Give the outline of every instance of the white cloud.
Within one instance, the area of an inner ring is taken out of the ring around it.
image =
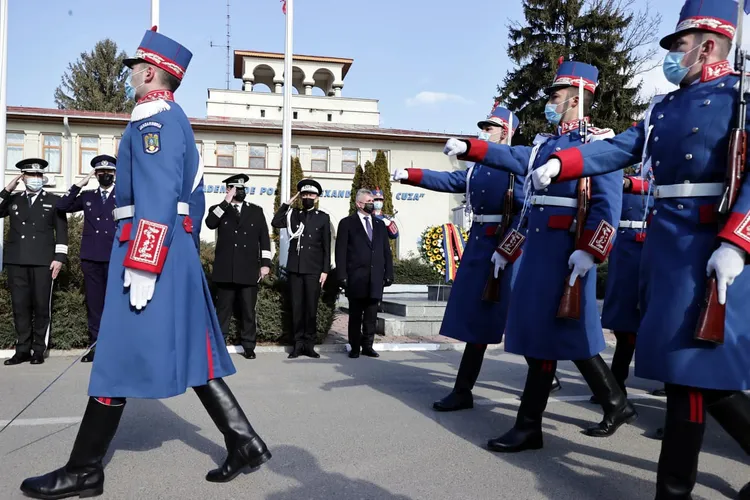
[[[459,95],[441,92],[423,91],[420,92],[414,97],[406,99],[407,106],[432,105],[445,102],[464,104],[473,104],[473,102]]]

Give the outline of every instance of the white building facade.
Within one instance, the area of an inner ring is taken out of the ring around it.
[[[377,100],[342,98],[343,80],[352,60],[294,55],[294,83],[297,93],[293,97],[292,155],[299,157],[305,176],[317,178],[324,190],[319,206],[337,221],[348,215],[352,178],[356,166],[374,160],[378,150],[385,152],[391,170],[408,167],[447,170],[466,167],[452,162],[441,152],[448,136],[433,133],[380,128]],[[225,195],[224,179],[239,172],[249,175],[247,200],[262,207],[270,229],[275,191],[281,167],[281,122],[283,54],[235,51],[235,76],[243,80],[243,91],[208,89],[207,118],[191,119],[197,146],[204,160],[207,207],[221,202]],[[7,118],[7,155],[6,180],[19,173],[14,164],[23,158],[40,157],[50,162],[45,190],[61,194],[91,171],[89,161],[98,154],[115,154],[130,116],[104,113],[9,106]],[[395,182],[392,186],[393,202],[400,231],[398,251],[400,257],[418,254],[418,237],[427,226],[461,221],[463,196],[432,192]],[[207,241],[215,240],[214,232],[202,225],[201,238]],[[256,92],[258,84],[266,85],[272,92]],[[312,95],[313,88],[319,88],[325,95]],[[158,196],[159,186],[153,186],[154,195]],[[93,180],[88,187],[96,187]]]

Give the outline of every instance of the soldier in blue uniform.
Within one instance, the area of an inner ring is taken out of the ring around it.
[[[84,224],[81,245],[80,256],[85,288],[90,343],[94,344],[97,340],[104,303],[110,256],[116,227],[112,212],[116,205],[114,190],[116,167],[116,158],[109,155],[99,155],[91,160],[92,170],[84,179],[70,188],[66,194],[57,203],[57,209],[64,213],[84,212]],[[95,175],[100,186],[94,190],[80,191]],[[85,362],[93,361],[95,353],[94,347],[80,361]]]
[[[618,226],[618,230],[608,262],[606,289],[601,318],[603,328],[611,330],[616,338],[616,345],[611,366],[611,370],[618,384],[627,396],[627,392],[625,384],[635,349],[636,337],[640,321],[640,314],[638,300],[638,292],[639,286],[638,275],[643,245],[646,237],[647,217],[653,199],[649,195],[649,182],[638,176],[624,176],[623,181],[623,198],[621,215]],[[592,395],[591,402],[597,403],[596,399]]]
[[[750,275],[745,265],[750,246],[750,189],[747,176],[742,180],[739,196],[727,219],[718,219],[715,208],[723,192],[730,132],[737,122],[739,78],[728,61],[737,20],[738,3],[733,0],[688,0],[683,6],[675,32],[662,39],[660,45],[668,51],[663,68],[667,80],[681,87],[665,96],[643,121],[612,139],[558,153],[537,171],[533,182],[542,188],[553,181],[565,183],[579,176],[607,173],[646,158],[652,162],[655,184],[655,203],[642,256],[640,302],[643,314],[637,339],[635,373],[640,377],[665,382],[667,397],[667,413],[657,475],[657,499],[687,499],[694,488],[707,411],[750,454],[750,399],[742,391],[750,389],[750,307],[746,306],[750,290]],[[694,339],[709,274],[716,273],[719,304],[725,304],[724,343],[719,345]],[[750,483],[741,490],[739,498],[750,499]]]
[[[533,192],[528,185],[528,239],[523,245],[524,256],[519,268],[509,306],[505,343],[506,351],[525,356],[529,369],[515,426],[503,436],[489,441],[488,446],[492,451],[515,452],[543,447],[542,418],[558,360],[573,360],[604,410],[604,418],[600,423],[586,430],[587,435],[599,437],[610,436],[623,424],[636,418],[637,413],[625,396],[599,353],[606,348],[596,298],[596,262],[603,262],[610,252],[622,203],[622,173],[592,177],[590,205],[580,241],[574,241],[578,182],[563,183],[550,189]],[[588,126],[588,116],[598,82],[598,69],[582,62],[561,62],[552,86],[546,90],[549,97],[545,112],[548,121],[558,127],[558,135],[536,137],[534,146],[510,146],[483,141],[450,139],[445,146],[445,154],[522,175],[542,165],[551,154],[580,144],[613,136],[613,132]],[[578,320],[556,317],[566,282],[572,285],[576,279],[582,280],[581,316]],[[508,253],[514,250],[520,239],[517,235],[499,246]]]
[[[450,172],[421,169],[396,170],[393,175],[394,180],[434,191],[454,193],[465,193],[467,208],[472,214],[473,221],[469,237],[443,318],[440,334],[466,342],[453,391],[444,398],[434,403],[433,408],[438,411],[454,411],[473,408],[472,391],[480,372],[487,345],[502,342],[510,298],[520,261],[520,251],[502,265],[505,269],[502,277],[499,302],[484,301],[482,297],[489,276],[493,269],[492,259],[498,244],[498,231],[503,215],[504,194],[511,184],[511,174],[497,171],[477,163],[464,170]],[[492,143],[509,142],[519,123],[509,110],[496,104],[487,118],[478,123],[481,138]],[[514,212],[510,227],[515,229],[520,227],[524,177],[523,173],[514,177]]]
[[[89,400],[70,458],[63,468],[22,482],[21,491],[34,498],[51,499],[78,495],[84,497],[101,495],[104,484],[103,459],[118,426],[127,398],[166,398],[182,394],[191,386],[223,435],[229,453],[225,462],[205,477],[210,482],[230,482],[243,468],[261,466],[271,455],[222,378],[236,372],[223,339],[199,256],[197,235],[204,206],[202,166],[188,117],[174,101],[173,92],[179,87],[192,55],[185,47],[155,31],[155,27],[145,35],[133,58],[124,61],[132,70],[127,86],[128,95],[138,100],[119,147],[116,220],[117,232],[111,255],[105,307],[89,387]]]
[[[376,219],[383,221],[386,226],[389,239],[396,240],[399,235],[398,227],[393,217],[383,214],[384,197],[383,192],[378,186],[373,191],[372,189],[374,208],[373,215]]]

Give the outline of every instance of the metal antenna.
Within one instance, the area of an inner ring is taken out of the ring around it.
[[[210,45],[213,48],[226,48],[226,89],[229,90],[231,81],[231,56],[230,31],[231,25],[230,6],[230,2],[231,1],[227,0],[227,5],[226,26],[227,30],[226,35],[226,45],[222,45],[214,44],[211,40]]]

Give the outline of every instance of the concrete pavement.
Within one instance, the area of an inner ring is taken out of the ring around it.
[[[658,384],[632,378],[631,392],[641,418],[608,439],[587,438],[579,430],[600,419],[599,407],[588,404],[589,391],[572,363],[561,363],[558,372],[564,388],[549,401],[545,422],[545,449],[513,455],[493,454],[484,448],[487,439],[501,434],[513,424],[525,374],[524,359],[496,350],[488,352],[475,394],[476,409],[452,413],[435,413],[430,405],[451,390],[461,352],[449,351],[413,352],[382,352],[380,359],[350,359],[343,353],[324,353],[319,361],[305,358],[290,361],[282,353],[266,353],[251,361],[233,355],[239,373],[227,379],[253,424],[270,446],[274,458],[260,469],[222,485],[207,483],[202,476],[225,456],[223,440],[192,392],[164,401],[130,400],[108,456],[104,499],[345,499],[479,500],[492,499],[652,499],[659,442],[644,436],[662,424],[664,401],[645,394]],[[62,466],[68,458],[85,405],[89,365],[77,364],[0,436],[0,499],[23,499],[18,489],[22,478]],[[745,454],[710,418],[694,498],[730,498],[750,478]],[[1,367],[0,427],[74,360],[66,357],[51,357],[42,366]]]

